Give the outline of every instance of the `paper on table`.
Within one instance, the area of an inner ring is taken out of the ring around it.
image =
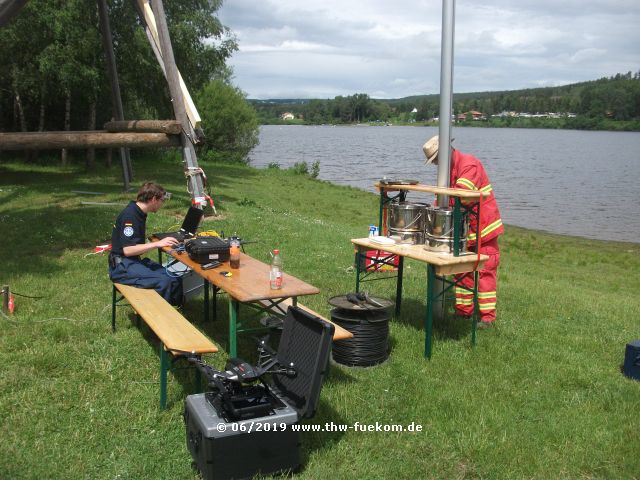
[[[378,243],[382,245],[391,245],[396,244],[394,240],[388,237],[382,236],[374,236],[369,239],[373,242]]]

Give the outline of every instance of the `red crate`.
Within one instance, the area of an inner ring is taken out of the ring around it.
[[[364,266],[360,265],[362,270],[363,266],[366,271],[395,271],[398,269],[399,261],[399,257],[389,252],[382,250],[367,250],[364,260]],[[386,257],[385,263],[380,263],[380,260],[385,259]]]

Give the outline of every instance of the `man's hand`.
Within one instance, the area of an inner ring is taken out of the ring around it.
[[[123,250],[124,255],[128,257],[131,256],[136,256],[144,254],[149,251],[158,248],[167,247],[171,247],[179,243],[175,238],[171,237],[166,237],[166,238],[152,242],[130,246],[124,247]]]
[[[171,247],[178,244],[178,240],[173,237],[166,237],[162,239],[155,242],[154,243],[156,244],[156,248],[169,247]]]

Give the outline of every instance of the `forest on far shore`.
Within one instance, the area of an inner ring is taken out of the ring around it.
[[[456,122],[474,126],[498,126],[588,129],[593,130],[640,130],[640,71],[562,86],[495,92],[454,93],[453,111]],[[349,96],[340,96],[330,99],[250,100],[257,112],[261,124],[284,124],[288,123],[323,124],[376,123],[385,124],[437,123],[439,110],[439,95],[435,94],[394,99],[374,99],[363,93],[359,93]]]

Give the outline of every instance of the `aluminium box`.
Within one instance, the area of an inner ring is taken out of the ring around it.
[[[269,388],[276,404],[267,415],[249,419],[230,421],[214,407],[216,392],[187,396],[184,415],[187,446],[198,469],[205,480],[252,478],[258,474],[266,475],[278,472],[296,471],[300,466],[300,434],[294,428],[302,418],[311,418],[315,412],[324,378],[328,372],[330,351],[334,329],[333,325],[296,307],[289,307],[284,323],[276,358],[281,366],[292,367],[296,372],[295,378],[284,375],[273,375]]]

